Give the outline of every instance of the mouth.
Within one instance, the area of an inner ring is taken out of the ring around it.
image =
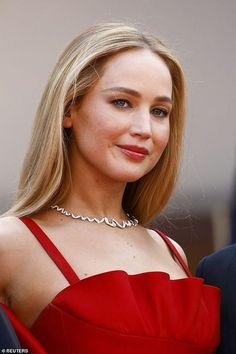
[[[146,156],[149,155],[149,151],[146,148],[138,146],[132,145],[117,145],[117,146],[122,152],[123,153],[127,156],[134,160],[140,161],[141,160],[145,159]]]

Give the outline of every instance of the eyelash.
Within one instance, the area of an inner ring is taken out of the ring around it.
[[[168,110],[161,108],[154,108],[152,111],[152,112],[155,111],[155,110],[160,112],[162,114],[160,114],[155,115],[159,117],[163,117],[163,118],[168,116],[169,113]]]
[[[116,107],[121,108],[128,108],[126,107],[131,105],[130,104],[127,100],[123,99],[116,99],[112,100],[112,105],[113,103]],[[119,102],[122,102],[127,104],[127,106],[120,105]]]
[[[127,108],[132,107],[129,101],[125,99],[115,99],[111,101],[112,104],[118,108],[122,109],[122,108],[126,109]],[[151,111],[151,113],[158,117],[163,117],[163,118],[168,116],[169,112],[168,110],[161,108],[153,108]],[[154,111],[158,111],[159,113],[160,114],[155,114]],[[120,104],[121,102],[125,104],[122,105]]]

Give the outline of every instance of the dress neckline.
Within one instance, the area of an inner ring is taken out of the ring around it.
[[[193,276],[175,279],[171,279],[169,274],[167,272],[159,271],[150,271],[132,274],[127,273],[125,270],[117,269],[95,274],[88,277],[82,279],[78,281],[73,284],[70,284],[58,292],[52,299],[40,312],[29,329],[32,330],[35,326],[38,321],[43,314],[47,310],[49,306],[56,306],[56,303],[60,303],[60,299],[69,292],[70,292],[77,288],[81,286],[86,286],[84,287],[90,286],[91,283],[101,280],[103,281],[109,277],[109,282],[111,285],[112,281],[120,279],[129,281],[133,278],[142,278],[143,280],[147,279],[151,277],[155,277],[157,281],[159,280],[171,282],[172,284],[176,283],[180,285],[182,283],[183,285],[187,283],[194,283],[199,285],[197,286],[204,286],[208,288],[216,289],[216,287],[209,285],[204,285],[204,279]]]
[[[74,270],[68,262],[47,235],[37,223],[32,219],[26,216],[25,216],[20,218],[20,219],[31,232],[35,237],[41,245],[52,260],[57,266],[60,270],[71,286],[72,285],[77,282],[90,278],[88,277],[80,279]],[[170,251],[174,259],[174,256],[182,267],[188,278],[189,277],[193,277],[187,265],[174,245],[166,235],[162,232],[154,228],[148,229],[155,231],[157,235],[163,239]],[[116,271],[118,270],[112,270],[92,275],[91,277],[108,272]],[[148,273],[146,272],[138,273],[139,274]],[[126,272],[127,276],[129,274]]]

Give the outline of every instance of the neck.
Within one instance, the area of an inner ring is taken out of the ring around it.
[[[93,174],[80,172],[79,174],[72,171],[72,185],[68,195],[60,204],[66,209],[72,212],[92,216],[101,217],[105,216],[110,218],[125,219],[128,218],[122,208],[122,199],[126,184],[107,179],[97,174],[95,179]],[[82,178],[81,176],[87,176]]]

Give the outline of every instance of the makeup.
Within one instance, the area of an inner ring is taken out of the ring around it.
[[[141,161],[145,159],[145,158],[149,153],[147,149],[146,148],[133,145],[117,145],[118,148],[127,156],[134,160]]]

